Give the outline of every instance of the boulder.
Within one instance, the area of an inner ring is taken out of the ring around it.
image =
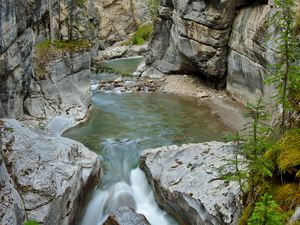
[[[234,182],[229,183],[219,179],[217,168],[221,167],[225,162],[221,159],[233,157],[233,147],[231,143],[213,142],[198,144],[189,144],[181,146],[170,146],[146,150],[141,154],[140,161],[140,167],[144,172],[154,191],[155,197],[159,205],[173,216],[181,224],[200,225],[204,224],[219,225],[236,224],[240,213],[241,205],[239,198],[240,193],[238,184]]]
[[[126,207],[122,207],[110,213],[110,214],[107,219],[104,223],[103,225],[150,225],[150,224],[147,220],[144,215],[136,213],[133,209],[130,208],[125,206]]]
[[[5,119],[5,128],[2,134],[1,165],[0,182],[6,184],[0,190],[0,196],[4,196],[4,201],[1,200],[0,208],[3,209],[4,215],[0,215],[1,224],[8,225],[22,224],[25,218],[29,220],[35,220],[41,224],[50,225],[56,224],[65,225],[71,224],[75,218],[81,202],[83,193],[92,185],[99,181],[99,177],[101,173],[100,162],[97,154],[90,151],[80,143],[75,141],[57,136],[53,136],[49,133],[41,131],[36,131],[15,120]]]

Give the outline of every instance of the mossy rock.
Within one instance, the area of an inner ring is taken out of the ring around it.
[[[295,209],[300,203],[300,184],[296,183],[289,183],[287,184],[279,185],[274,187],[273,193],[273,197],[276,202],[278,203],[282,210],[286,211]]]
[[[291,174],[300,175],[299,173],[300,165],[300,130],[298,129],[296,130],[288,131],[284,136],[279,142],[279,148],[280,146],[279,154],[277,160],[278,167],[279,171],[283,174],[287,173]]]
[[[47,63],[58,58],[62,57],[66,53],[72,54],[77,52],[86,51],[90,50],[90,44],[88,40],[80,40],[68,41],[54,40],[52,43],[50,40],[46,40],[36,45],[34,49],[35,50],[33,68],[34,66],[35,78],[40,79],[44,79],[48,74],[46,67]]]
[[[243,212],[239,220],[239,221],[238,225],[247,225],[248,220],[250,217],[253,211],[253,209],[254,209],[252,204],[248,204],[250,205],[247,205],[243,211]]]

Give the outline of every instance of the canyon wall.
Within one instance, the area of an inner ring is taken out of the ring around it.
[[[227,82],[227,91],[234,97],[243,102],[253,102],[260,95],[268,91],[268,87],[264,87],[263,81],[267,66],[274,61],[273,56],[275,44],[272,40],[266,41],[265,37],[269,31],[267,22],[272,10],[272,4],[265,1],[237,1],[233,0],[219,1],[212,1],[162,0],[159,11],[159,17],[155,24],[153,38],[150,44],[151,50],[146,59],[146,68],[143,72],[143,76],[156,76],[160,74],[196,74],[218,87],[224,87]]]

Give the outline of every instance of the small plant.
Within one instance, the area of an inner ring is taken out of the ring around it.
[[[131,40],[132,44],[136,45],[140,45],[145,43],[145,42],[150,40],[153,30],[153,24],[146,24],[139,26],[137,30]]]
[[[37,221],[31,220],[27,221],[23,224],[26,225],[40,225]]]
[[[279,213],[279,208],[275,201],[273,200],[272,196],[268,194],[264,194],[261,198],[261,201],[256,203],[255,206],[254,211],[248,221],[248,225],[284,225],[284,221],[285,217],[280,211]]]
[[[160,2],[160,0],[149,0],[148,2],[148,6],[152,19],[155,20],[157,16]]]

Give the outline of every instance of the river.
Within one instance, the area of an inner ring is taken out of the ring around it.
[[[145,149],[174,144],[179,145],[186,143],[196,143],[215,140],[221,140],[223,136],[233,131],[223,123],[219,117],[215,114],[206,106],[191,98],[184,98],[161,93],[144,93],[132,94],[134,93],[120,94],[102,93],[95,91],[93,93],[93,110],[90,119],[85,123],[66,132],[64,136],[80,141],[101,157],[104,168],[104,176],[101,183],[95,190],[82,218],[81,225],[101,225],[105,220],[110,211],[114,210],[124,205],[134,208],[137,212],[145,215],[149,222],[153,225],[173,225],[177,223],[174,220],[158,207],[154,200],[153,194],[142,171],[138,167],[138,160],[140,152]]]

